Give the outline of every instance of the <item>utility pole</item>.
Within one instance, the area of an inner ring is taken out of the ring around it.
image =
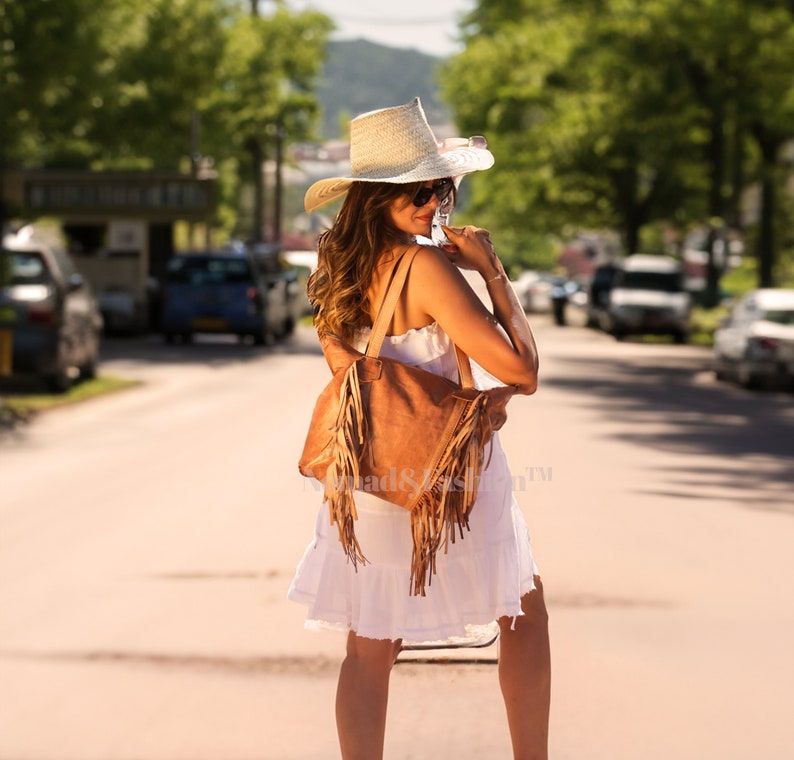
[[[263,174],[265,154],[260,139],[256,138],[250,138],[246,146],[251,158],[251,167],[253,171],[254,190],[253,207],[253,225],[252,236],[253,242],[264,242],[264,232],[265,184]]]
[[[283,146],[285,134],[283,124],[280,119],[276,126],[275,133],[275,176],[274,199],[273,242],[280,243],[282,238],[283,194]]]

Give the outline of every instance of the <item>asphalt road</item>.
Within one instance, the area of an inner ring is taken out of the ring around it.
[[[303,631],[303,610],[283,598],[294,567],[310,537],[319,496],[297,473],[296,464],[314,398],[326,381],[326,369],[310,331],[302,329],[288,344],[262,349],[219,340],[169,348],[154,340],[109,342],[102,371],[144,379],[140,388],[49,413],[0,442],[0,760],[318,760],[337,757],[332,698],[344,637]],[[794,397],[789,393],[753,393],[713,381],[706,349],[615,340],[580,327],[555,328],[545,316],[533,318],[541,353],[541,384],[535,397],[514,399],[502,434],[547,590],[553,650],[552,758],[556,760],[737,760],[794,758],[792,631],[794,627]],[[509,758],[509,746],[491,648],[399,663],[393,676],[386,759]]]

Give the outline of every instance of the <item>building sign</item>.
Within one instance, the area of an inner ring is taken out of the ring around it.
[[[146,237],[147,227],[145,223],[134,221],[111,221],[108,226],[108,233],[107,250],[110,252],[142,251],[146,243]]]
[[[169,176],[92,173],[53,175],[29,176],[24,179],[24,203],[28,212],[65,215],[99,213],[150,218],[154,216],[173,219],[206,218],[212,214],[214,207],[214,182],[180,175]]]

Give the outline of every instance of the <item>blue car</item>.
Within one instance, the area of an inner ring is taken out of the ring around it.
[[[221,252],[180,253],[169,261],[162,293],[163,300],[161,322],[164,339],[169,343],[178,338],[189,342],[196,333],[234,334],[243,339],[250,336],[256,344],[269,343],[278,332],[278,325],[273,324],[269,307],[267,282],[253,257],[245,252]]]

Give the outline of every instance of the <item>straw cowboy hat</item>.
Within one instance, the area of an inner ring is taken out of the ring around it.
[[[415,99],[408,104],[374,111],[358,116],[351,121],[350,146],[351,176],[323,179],[312,184],[305,194],[304,204],[306,211],[310,212],[344,195],[353,182],[383,182],[401,184],[459,176],[492,167],[494,159],[482,137],[464,138],[451,138],[438,142],[429,125],[419,99]]]

